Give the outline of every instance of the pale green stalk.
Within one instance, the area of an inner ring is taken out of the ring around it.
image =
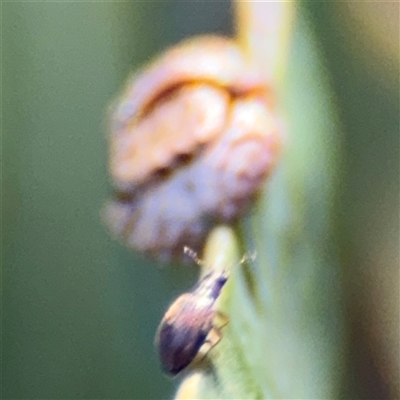
[[[219,308],[230,316],[230,322],[223,330],[224,338],[209,354],[210,364],[193,372],[183,381],[176,398],[241,399],[329,399],[338,397],[343,360],[343,335],[341,322],[339,270],[335,255],[332,219],[338,161],[338,138],[334,106],[327,80],[314,38],[301,14],[294,28],[292,3],[269,3],[239,2],[239,39],[253,61],[266,71],[266,79],[271,79],[277,84],[280,109],[286,129],[282,161],[263,191],[254,210],[240,226],[240,241],[246,245],[241,249],[232,231],[222,240],[215,232],[210,236],[205,253],[205,265],[214,265],[216,260],[222,258],[223,267],[231,268],[231,277],[221,297]],[[269,9],[276,17],[275,26],[269,26],[270,33],[275,32],[275,36],[269,36],[258,23]],[[257,259],[241,267],[233,267],[243,252],[257,250]],[[291,46],[288,33],[293,29],[293,39]]]

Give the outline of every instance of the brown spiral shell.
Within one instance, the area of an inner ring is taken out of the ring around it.
[[[182,254],[183,245],[200,248],[209,229],[219,223],[231,223],[245,211],[260,186],[276,162],[281,144],[278,120],[272,107],[270,89],[247,62],[233,41],[221,37],[205,36],[186,41],[169,50],[140,73],[129,80],[125,91],[115,104],[112,111],[109,166],[116,192],[115,199],[106,206],[105,218],[112,231],[130,247],[164,258]]]

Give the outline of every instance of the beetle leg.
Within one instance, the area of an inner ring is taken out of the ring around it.
[[[222,338],[222,334],[219,329],[220,328],[213,327],[210,331],[207,337],[207,339],[202,346],[199,351],[199,361],[202,361],[211,349],[217,345]]]
[[[219,329],[220,329],[226,325],[227,325],[229,321],[229,317],[224,313],[222,312],[217,310],[216,313],[216,321]]]
[[[219,328],[215,327],[213,327],[208,334],[206,343],[209,343],[211,347],[209,348],[211,348],[217,345],[222,338],[222,334]]]

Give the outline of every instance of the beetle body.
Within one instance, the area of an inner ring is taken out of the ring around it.
[[[214,324],[214,320],[217,314],[221,314],[215,308],[215,303],[219,296],[222,288],[228,279],[226,272],[219,272],[213,271],[208,274],[195,286],[191,292],[182,295],[170,306],[161,322],[156,335],[155,344],[158,349],[161,362],[165,371],[172,375],[176,375],[184,369],[195,359],[203,345],[208,344],[210,348],[214,347],[221,337],[219,330]]]

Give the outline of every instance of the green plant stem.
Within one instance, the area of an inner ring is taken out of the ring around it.
[[[247,249],[258,251],[256,260],[240,268],[233,268],[229,281],[221,296],[219,308],[230,316],[230,322],[223,330],[224,338],[209,354],[210,366],[193,372],[183,381],[176,398],[245,399],[335,398],[339,394],[342,365],[343,346],[338,269],[333,242],[332,210],[335,199],[336,175],[338,163],[338,139],[334,104],[314,38],[301,14],[295,27],[292,46],[283,33],[292,30],[293,19],[285,3],[238,3],[239,14],[247,10],[247,17],[239,16],[239,33],[240,41],[252,59],[264,69],[266,79],[278,81],[280,109],[285,121],[286,134],[282,159],[277,169],[265,187],[255,208],[242,225],[241,237]],[[268,33],[258,24],[270,9],[281,16]],[[207,262],[211,262],[228,250],[222,246],[215,244],[213,256],[206,256]],[[237,256],[240,252],[235,238],[231,243]],[[233,258],[226,256],[225,261],[231,263]],[[266,4],[262,12],[260,4]],[[266,48],[272,49],[272,55]]]
[[[284,77],[287,67],[287,62],[295,17],[296,3],[283,1],[271,2],[241,1],[235,1],[236,11],[237,38],[241,47],[248,57],[262,72],[267,82],[279,83]]]

